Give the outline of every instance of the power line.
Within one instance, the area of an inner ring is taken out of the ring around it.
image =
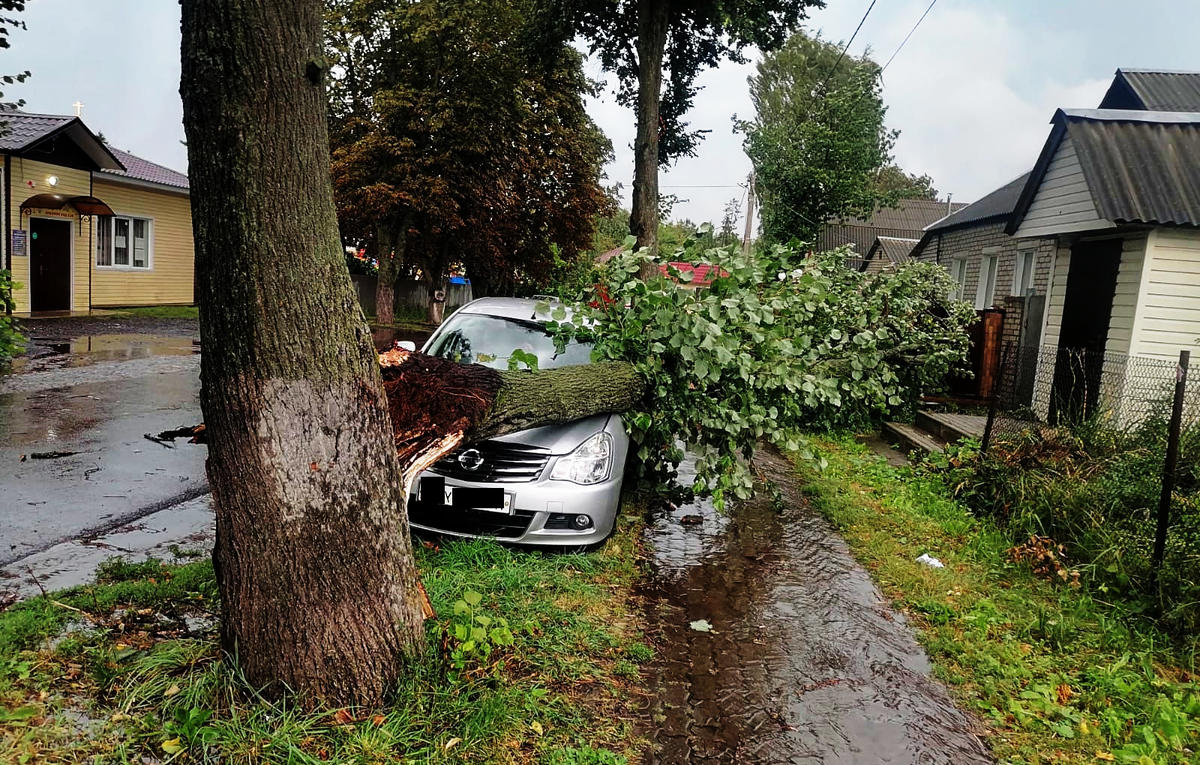
[[[843,47],[836,61],[817,90],[817,94],[814,99],[820,98],[824,93],[825,87],[833,75],[841,61],[844,57],[849,47],[853,42],[866,20],[877,1],[878,0],[872,0],[867,10],[860,21],[851,37]]]
[[[933,0],[922,15],[880,71],[881,73],[886,70],[928,14],[936,4],[937,0]]]
[[[724,185],[660,185],[660,188],[666,189],[671,188],[730,188],[741,187],[741,184],[728,184]]]

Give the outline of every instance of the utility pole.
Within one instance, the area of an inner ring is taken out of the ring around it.
[[[754,221],[755,205],[755,173],[752,169],[748,179],[748,194],[747,217],[744,237],[743,242],[743,253],[748,256],[750,252]]]

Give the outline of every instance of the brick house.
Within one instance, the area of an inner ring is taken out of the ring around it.
[[[973,303],[977,310],[996,307],[1005,310],[1003,342],[1022,346],[1041,344],[1042,319],[1055,251],[1054,240],[1025,239],[1019,240],[1007,234],[1005,229],[1028,178],[1026,173],[960,210],[938,221],[927,228],[911,253],[912,259],[944,264],[958,285],[954,296]]]
[[[1131,389],[1132,381],[1112,379],[1104,358],[1139,356],[1169,360],[1200,339],[1200,73],[1119,69],[1098,109],[1059,109],[1051,120],[1052,128],[1033,169],[969,206],[926,227],[912,257],[945,265],[958,285],[956,294],[979,309],[998,307],[1006,311],[1004,339],[1024,348],[1048,350],[1028,371],[1033,409],[1039,417],[1054,421],[1067,405],[1077,414],[1103,407],[1124,417],[1135,417],[1151,392]]]

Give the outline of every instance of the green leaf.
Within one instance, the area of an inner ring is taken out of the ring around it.
[[[471,606],[478,606],[482,601],[482,595],[475,591],[469,590],[463,593],[463,600]]]

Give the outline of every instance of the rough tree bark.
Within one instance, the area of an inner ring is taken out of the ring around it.
[[[385,222],[377,227],[378,268],[375,306],[376,322],[382,325],[391,325],[394,320],[394,307],[395,301],[394,288],[398,272],[398,259],[395,253],[395,236],[392,227]]]
[[[181,93],[188,146],[202,339],[201,402],[209,435],[208,471],[219,529],[214,557],[223,604],[222,641],[251,684],[276,693],[289,686],[314,703],[379,704],[424,641],[421,601],[408,538],[402,475],[370,333],[360,319],[339,240],[329,174],[321,4],[320,0],[183,0]]]
[[[659,140],[659,112],[662,78],[662,62],[668,31],[669,0],[639,0],[637,49],[639,86],[637,104],[637,132],[635,142],[635,174],[633,186],[630,225],[632,234],[637,238],[637,248],[647,247],[653,255],[657,255],[659,212],[658,160]],[[640,278],[647,280],[656,274],[653,264],[642,263]]]

